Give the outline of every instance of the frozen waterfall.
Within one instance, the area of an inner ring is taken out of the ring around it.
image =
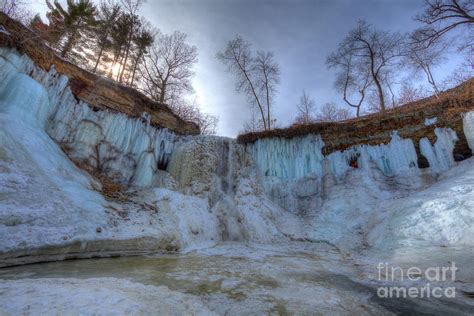
[[[411,139],[402,139],[397,133],[393,131],[391,141],[387,144],[373,145],[359,145],[353,146],[343,151],[334,152],[324,157],[321,151],[325,144],[319,135],[311,135],[289,139],[281,138],[271,138],[259,139],[253,144],[247,145],[250,153],[262,174],[266,176],[272,176],[282,179],[298,179],[303,178],[311,174],[315,174],[320,177],[323,175],[323,159],[329,160],[331,171],[338,179],[342,180],[347,170],[351,168],[350,164],[351,160],[357,161],[357,168],[367,169],[369,161],[373,161],[382,172],[388,176],[398,175],[405,172],[410,172],[417,169],[417,156],[415,148]],[[439,144],[440,148],[452,151],[452,141],[448,140]]]
[[[39,68],[25,55],[20,56],[14,49],[0,48],[0,67],[2,67],[0,88],[2,101],[8,100],[8,106],[2,110],[21,117],[32,124],[38,124],[43,127],[50,136],[67,150],[70,157],[104,173],[115,181],[122,183],[131,183],[141,186],[150,186],[158,169],[165,169],[170,159],[171,154],[175,145],[178,140],[175,134],[165,129],[161,129],[150,126],[150,119],[145,112],[141,118],[131,118],[121,113],[117,113],[107,110],[95,111],[86,103],[76,100],[67,84],[68,78],[57,73],[53,67],[47,72]],[[29,78],[26,73],[42,85],[28,85]],[[17,89],[23,89],[20,94]]]

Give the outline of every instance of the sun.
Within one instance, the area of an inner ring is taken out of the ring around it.
[[[119,73],[121,67],[120,63],[116,63],[112,68],[112,73],[115,78]]]

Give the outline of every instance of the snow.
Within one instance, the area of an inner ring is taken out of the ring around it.
[[[195,315],[215,315],[195,296],[172,291],[164,286],[145,285],[124,279],[112,278],[67,279],[56,278],[38,280],[26,279],[13,281],[7,280],[0,281],[0,306],[2,315],[16,315],[20,314],[31,315],[114,315],[148,315],[152,314],[175,315],[190,314]]]
[[[447,246],[460,245],[474,246],[474,159],[467,159],[455,167],[443,174],[439,182],[435,183],[426,189],[396,200],[388,200],[383,202],[382,209],[387,210],[380,214],[380,223],[369,233],[369,241],[376,248],[391,249],[395,250],[422,242],[432,245]]]
[[[432,117],[434,118],[426,118],[424,122],[424,125],[427,126],[433,125],[437,123],[437,117]]]

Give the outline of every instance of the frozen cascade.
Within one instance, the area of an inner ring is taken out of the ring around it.
[[[467,140],[469,146],[473,152],[474,154],[474,110],[470,112],[466,113],[463,118],[463,127],[465,136]]]
[[[411,139],[402,139],[397,132],[393,132],[391,141],[387,144],[373,145],[359,145],[351,147],[345,151],[333,152],[325,158],[320,150],[324,147],[324,143],[319,135],[310,135],[303,137],[296,137],[291,139],[275,138],[260,139],[250,145],[250,152],[261,172],[266,176],[271,176],[283,179],[299,179],[314,174],[320,177],[324,174],[322,164],[324,159],[330,160],[331,171],[339,180],[343,179],[346,171],[350,168],[349,163],[351,159],[357,159],[359,167],[363,169],[368,168],[368,160],[374,161],[380,170],[387,176],[392,176],[413,170],[417,165],[417,157],[415,148]],[[441,143],[440,148],[445,145]]]
[[[43,127],[51,107],[46,91],[38,82],[23,74],[17,72],[14,65],[0,57],[0,67],[3,79],[0,86],[0,194],[2,202],[0,206],[0,239],[4,241],[0,246],[0,251],[21,249],[27,247],[52,246],[78,239],[87,240],[94,238],[96,226],[105,226],[107,221],[102,205],[104,201],[100,194],[92,190],[90,178],[77,169],[44,131]],[[3,76],[6,72],[9,76]]]
[[[324,158],[321,151],[324,146],[324,143],[319,135],[309,135],[304,137],[286,138],[270,138],[260,139],[250,146],[250,152],[261,172],[266,176],[274,176],[283,179],[292,179],[301,178],[311,173],[322,174],[322,162]]]
[[[157,169],[165,169],[170,159],[171,154],[178,139],[174,134],[166,129],[158,129],[150,126],[150,116],[144,112],[141,118],[130,118],[123,114],[109,111],[94,111],[84,102],[76,100],[68,86],[68,78],[57,73],[53,66],[50,71],[46,72],[39,68],[25,55],[19,56],[14,49],[0,48],[2,74],[0,87],[6,88],[12,96],[18,96],[14,89],[19,85],[18,80],[28,80],[27,74],[40,83],[46,89],[47,95],[43,94],[42,98],[49,99],[49,104],[38,100],[39,104],[48,104],[47,106],[35,106],[37,121],[44,126],[47,133],[56,141],[64,146],[71,157],[93,168],[98,168],[113,180],[123,183],[131,183],[141,186],[152,186]],[[31,110],[30,98],[24,98],[29,101],[24,104],[25,112]],[[7,87],[9,81],[16,86]],[[33,91],[25,93],[37,93]]]
[[[23,74],[18,73],[5,80],[8,82],[1,91],[0,100],[3,103],[0,109],[1,112],[13,115],[30,125],[43,127],[44,125],[49,111],[50,105],[46,92],[38,85],[30,85],[31,78]]]
[[[445,171],[451,168],[454,164],[453,151],[455,143],[458,139],[457,135],[452,129],[448,128],[436,128],[435,132],[437,139],[434,145],[431,145],[429,139],[425,137],[420,140],[420,151],[422,155],[426,157],[429,163],[431,170],[435,172]]]
[[[44,258],[41,254],[31,260],[53,260],[61,247],[66,247],[64,251],[100,256],[108,251],[123,252],[144,250],[148,251],[192,249],[213,244],[219,240],[217,217],[209,210],[208,200],[202,198],[187,196],[162,188],[141,188],[125,204],[107,200],[98,191],[100,184],[88,174],[75,166],[58,145],[45,131],[44,126],[56,122],[51,116],[63,111],[72,118],[66,118],[56,131],[64,131],[59,135],[75,146],[70,150],[78,157],[87,156],[97,143],[98,156],[109,155],[111,160],[116,153],[121,160],[115,160],[117,168],[134,170],[133,179],[139,183],[151,183],[153,174],[149,170],[156,170],[156,157],[166,160],[171,151],[166,137],[174,137],[171,133],[151,127],[146,119],[127,120],[123,115],[113,115],[107,112],[91,112],[85,104],[68,103],[57,105],[55,114],[52,110],[53,105],[44,86],[27,75],[20,73],[10,61],[0,57],[0,73],[3,78],[0,91],[0,228],[0,257],[7,253],[21,251],[20,262],[39,249],[47,247]],[[123,129],[121,136],[114,138],[114,124]],[[126,164],[137,155],[137,166]],[[126,150],[127,156],[120,154],[119,150]],[[69,106],[75,107],[68,112],[64,110]],[[71,135],[70,127],[78,129]],[[102,159],[101,164],[108,164],[107,160]],[[4,264],[3,256],[0,265]]]
[[[347,181],[347,173],[351,170],[359,170],[365,174],[372,174],[372,168],[380,169],[382,175],[389,177],[397,176],[401,177],[406,175],[411,176],[420,174],[417,165],[417,155],[412,139],[402,139],[395,130],[389,143],[372,146],[368,145],[359,145],[353,146],[343,151],[334,152],[324,157],[321,150],[324,144],[319,135],[309,135],[305,137],[296,137],[292,139],[270,138],[258,140],[255,144],[248,145],[247,150],[252,156],[263,178],[265,192],[276,204],[296,214],[305,215],[312,210],[319,209],[324,201],[328,186]],[[357,161],[357,169],[350,166],[351,159]],[[335,182],[331,182],[333,177]]]

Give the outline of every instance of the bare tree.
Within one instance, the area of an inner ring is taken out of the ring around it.
[[[29,21],[33,18],[32,12],[28,9],[29,1],[19,0],[0,0],[0,11],[12,18],[18,20],[24,24],[27,25]]]
[[[417,15],[416,19],[424,24],[425,27],[419,30],[419,36],[417,39],[426,46],[430,46],[437,41],[447,33],[455,29],[465,27],[472,30],[472,26],[474,23],[474,1],[470,0],[425,0],[425,9],[423,14]],[[473,38],[471,38],[469,43],[464,43],[464,47],[472,45]]]
[[[397,105],[399,106],[420,100],[426,97],[426,93],[423,89],[422,87],[417,88],[413,86],[414,85],[408,83],[404,83],[401,88],[399,94],[397,101]]]
[[[206,113],[202,113],[198,118],[197,123],[200,128],[200,131],[202,135],[215,135],[217,132],[217,126],[219,121],[219,117]]]
[[[343,78],[342,82],[350,83],[351,76],[362,77],[368,72],[370,75],[370,80],[366,84],[374,84],[378,95],[381,111],[384,112],[386,107],[384,91],[383,90],[383,74],[386,69],[394,65],[397,58],[401,56],[401,49],[403,45],[403,36],[398,33],[392,33],[375,29],[363,20],[361,20],[355,29],[351,30],[348,35],[339,46],[338,50],[330,55],[327,60],[327,64],[331,67],[335,67],[345,70],[346,74]],[[366,79],[361,82],[366,82]],[[366,86],[363,83],[362,87]]]
[[[315,120],[318,121],[340,121],[345,120],[350,118],[351,116],[350,112],[346,109],[342,109],[337,107],[338,106],[334,103],[326,103],[321,107],[316,116]]]
[[[443,89],[448,89],[456,86],[463,83],[468,80],[474,78],[474,72],[472,69],[472,65],[474,61],[468,62],[470,61],[466,61],[458,67],[452,71],[452,73],[446,78],[442,84]]]
[[[241,133],[249,133],[258,132],[264,130],[265,130],[264,123],[261,117],[258,113],[254,113],[257,111],[252,111],[251,117],[247,120],[244,122],[243,129]]]
[[[161,103],[171,104],[180,99],[185,94],[193,91],[191,83],[191,79],[194,74],[192,70],[193,65],[197,62],[197,48],[186,43],[186,34],[176,31],[170,35],[159,33],[155,36],[155,43],[151,48],[144,65],[144,71],[143,78],[145,86],[144,92],[148,94],[153,99]]]
[[[308,124],[313,122],[315,118],[314,116],[315,114],[315,101],[307,94],[305,90],[303,90],[299,100],[299,103],[297,105],[297,116],[295,119],[294,123],[299,124]]]
[[[238,35],[236,38],[228,42],[224,51],[217,54],[217,58],[228,67],[228,71],[234,74],[237,79],[236,90],[245,94],[250,105],[256,106],[260,114],[264,129],[269,129],[274,121],[271,117],[272,100],[279,82],[279,67],[275,61],[272,53],[259,51],[256,58],[252,57],[251,45]]]
[[[336,78],[335,85],[338,90],[342,92],[344,102],[350,106],[356,109],[356,116],[359,117],[360,115],[361,106],[365,99],[367,90],[371,83],[370,77],[371,78],[369,69],[365,65],[359,61],[353,61],[354,57],[352,54],[347,54],[345,50],[333,53],[328,57],[326,62],[329,68],[337,68],[338,72]]]
[[[217,126],[219,121],[218,117],[207,113],[203,113],[200,109],[200,107],[196,97],[191,102],[183,99],[177,100],[169,105],[173,112],[183,119],[192,122],[196,123],[199,127],[202,135],[213,135],[217,133]]]
[[[272,123],[271,115],[271,111],[272,99],[276,92],[276,88],[280,81],[279,77],[280,71],[278,64],[274,60],[273,53],[269,52],[258,51],[257,56],[255,60],[255,71],[258,82],[257,81],[257,86],[259,89],[261,95],[263,95],[265,100],[267,113],[266,120],[268,129],[271,129]]]
[[[439,40],[428,46],[423,45],[421,41],[422,34],[418,30],[410,35],[409,43],[408,41],[402,62],[403,65],[413,70],[415,74],[424,73],[428,82],[431,86],[436,97],[438,97],[440,91],[433,74],[433,68],[445,61],[445,52],[447,48],[447,43]]]

